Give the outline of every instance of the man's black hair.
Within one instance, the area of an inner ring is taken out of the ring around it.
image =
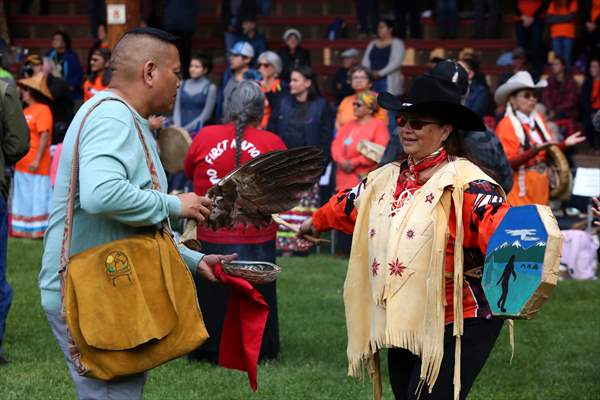
[[[135,28],[130,30],[125,33],[125,35],[143,35],[150,36],[163,42],[175,45],[177,45],[179,38],[175,36],[170,33],[157,28],[149,27],[141,27],[139,28]]]

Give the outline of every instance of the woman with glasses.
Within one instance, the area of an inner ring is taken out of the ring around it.
[[[415,78],[405,103],[388,93],[379,94],[379,106],[398,112],[398,130],[404,153],[400,159],[373,171],[357,186],[339,192],[302,225],[301,232],[317,235],[323,231],[334,229],[353,234],[352,248],[344,288],[344,296],[348,341],[349,375],[359,376],[366,361],[375,360],[374,353],[388,347],[388,367],[391,386],[396,399],[414,399],[419,397],[429,399],[465,398],[493,348],[502,326],[502,320],[494,318],[482,290],[480,275],[488,242],[509,207],[501,187],[471,160],[467,154],[460,131],[483,131],[485,127],[480,117],[461,104],[461,93],[454,83],[428,74]]]
[[[358,146],[361,140],[373,142],[385,147],[389,139],[389,133],[385,123],[373,115],[380,109],[377,104],[377,94],[371,91],[363,91],[358,93],[352,105],[355,118],[339,129],[331,146],[331,153],[336,166],[336,191],[355,186],[372,170],[376,167],[377,163],[363,156],[358,150]]]
[[[355,93],[344,98],[338,107],[336,118],[336,127],[338,130],[347,123],[356,119],[354,112],[353,105],[356,101],[359,93],[371,91],[372,85],[372,79],[371,72],[366,67],[360,66],[355,66],[349,70],[348,75],[351,86]],[[378,108],[374,115],[377,118],[383,121],[387,126],[388,122],[388,116],[386,111],[380,108]]]
[[[279,79],[279,75],[282,70],[282,62],[280,57],[275,52],[267,51],[259,55],[257,64],[257,68],[262,77],[261,84],[262,91],[265,95],[265,102],[264,115],[259,127],[264,129],[268,124],[269,119],[272,113],[273,108],[277,108],[282,97],[288,91],[288,87],[286,83]]]
[[[529,73],[525,71],[519,71],[495,91],[495,100],[498,105],[506,103],[506,110],[504,118],[500,121],[496,128],[496,133],[514,172],[513,186],[507,198],[508,202],[512,205],[540,204],[547,205],[549,201],[550,182],[545,150],[552,144],[556,144],[563,150],[584,141],[585,137],[579,132],[567,137],[562,143],[552,143],[552,138],[544,118],[535,109],[537,102],[536,90],[547,86],[547,81],[540,81],[536,84]]]

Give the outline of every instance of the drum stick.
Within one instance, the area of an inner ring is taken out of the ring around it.
[[[277,214],[272,214],[272,217],[275,222],[289,229],[295,233],[299,233],[299,226],[290,223],[284,220]],[[306,239],[314,244],[319,245],[323,243],[331,243],[331,241],[326,239],[317,238],[313,236],[309,235],[302,235],[302,238]]]

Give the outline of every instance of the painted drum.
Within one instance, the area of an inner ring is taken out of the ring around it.
[[[512,207],[505,216],[488,243],[482,281],[482,286],[494,316],[510,318],[532,319],[541,308],[556,285],[558,280],[562,239],[559,227],[549,207],[538,205],[529,205],[518,207]]]

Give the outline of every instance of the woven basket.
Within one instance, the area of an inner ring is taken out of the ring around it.
[[[243,278],[254,284],[260,284],[269,283],[275,281],[279,273],[281,272],[281,268],[273,263],[256,261],[231,261],[229,262],[223,262],[222,265],[224,272],[230,275]]]

